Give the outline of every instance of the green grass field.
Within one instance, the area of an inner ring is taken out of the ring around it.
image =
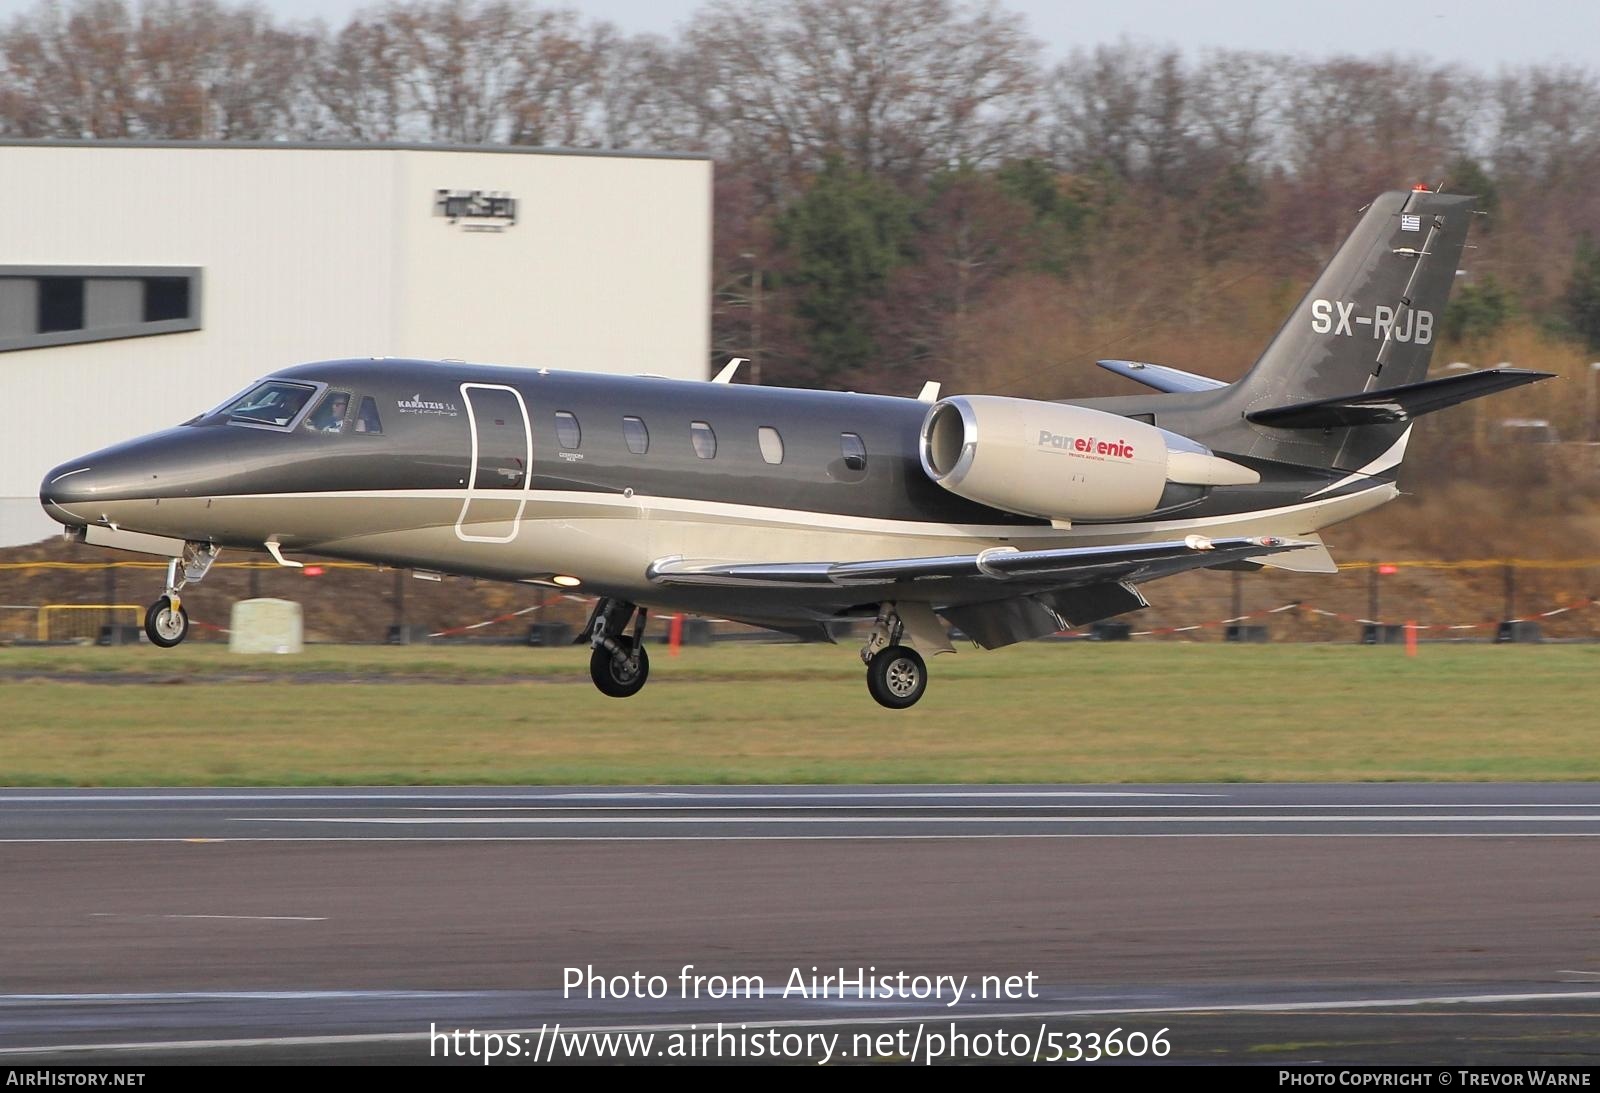
[[[1027,645],[935,658],[929,693],[917,708],[895,714],[871,703],[853,647],[779,646],[695,648],[674,659],[654,648],[651,684],[634,700],[605,699],[590,687],[583,650],[315,647],[300,656],[243,657],[218,649],[0,648],[0,783],[14,785],[883,782],[1600,779],[1600,646],[1424,646],[1414,660],[1394,648],[1153,643]]]

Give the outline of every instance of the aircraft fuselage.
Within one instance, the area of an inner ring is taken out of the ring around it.
[[[929,480],[918,459],[918,436],[929,405],[904,398],[418,361],[332,361],[286,369],[269,378],[315,387],[298,419],[280,428],[239,422],[218,413],[63,464],[48,475],[40,493],[49,513],[67,525],[99,524],[226,547],[256,549],[273,540],[287,556],[299,552],[512,581],[575,575],[587,592],[749,617],[831,617],[846,606],[838,589],[729,596],[651,586],[645,571],[654,560],[674,555],[709,561],[855,560],[944,554],[1001,546],[1035,548],[1149,541],[1189,534],[1303,534],[1386,500],[1392,489],[1374,481],[1308,505],[1305,497],[1338,477],[1323,469],[1262,462],[1263,482],[1247,489],[1217,489],[1200,501],[1137,522],[1081,523],[1071,528],[966,501]],[[308,428],[311,407],[334,391],[347,394],[352,408],[370,397],[381,420],[377,432],[343,431]]]

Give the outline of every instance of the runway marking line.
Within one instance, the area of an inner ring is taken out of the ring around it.
[[[1379,809],[1600,809],[1600,803],[1545,804],[1537,803],[1470,804],[1457,802],[1438,804],[1112,804],[1044,804],[1021,807],[1062,810],[1101,810],[1124,809],[1210,811],[1288,809],[1341,809],[1356,810]],[[1012,804],[939,805],[935,804],[898,805],[727,805],[638,805],[608,810],[621,815],[669,811],[806,811],[847,810],[860,811],[896,809],[907,810],[957,809],[968,811],[1019,807]],[[457,805],[449,806],[415,805],[415,810],[425,812],[550,812],[579,811],[581,806],[501,805],[483,806]]]
[[[1434,1005],[1460,1005],[1600,999],[1600,991],[1585,991],[1363,999],[1292,1003],[1245,1003],[1202,1006],[1078,1009],[1008,1013],[961,1014],[955,1021],[1027,1021],[1082,1017],[1150,1016],[1171,1014],[1254,1013],[1314,1013]],[[425,1041],[432,1035],[424,1030],[390,1033],[91,1044],[66,1044],[0,1048],[0,1057],[61,1053],[169,1051],[262,1047],[284,1047]],[[929,1014],[903,1014],[848,1019],[752,1020],[747,1023],[775,1029],[881,1025],[953,1020],[949,1011]],[[570,1028],[571,1034],[667,1032],[705,1023],[703,1017],[690,1021],[637,1025],[600,1025]],[[527,1034],[528,1025],[478,1031],[482,1034]]]
[[[1539,838],[1568,839],[1600,838],[1597,831],[1550,832],[1508,831],[1418,832],[1244,832],[1180,832],[996,833],[792,835],[470,835],[441,836],[407,835],[381,836],[230,836],[212,840],[219,843],[421,843],[698,842],[749,842],[770,841],[793,842],[866,841],[1089,840],[1135,839],[1506,839],[1519,840]],[[190,840],[175,837],[147,836],[143,837],[66,837],[0,838],[0,845],[121,844],[179,844]]]
[[[262,921],[283,922],[316,922],[329,921],[326,916],[271,916],[212,914],[179,914],[96,912],[89,917],[131,918],[137,919]]]
[[[230,822],[260,823],[378,824],[391,825],[575,824],[654,825],[717,824],[975,824],[1195,824],[1383,823],[1512,822],[1600,822],[1600,815],[1512,815],[1373,815],[1343,816],[1318,815],[1210,817],[1206,816],[893,816],[882,817],[814,816],[526,816],[425,817],[241,816],[227,817]]]
[[[913,799],[936,798],[1223,798],[1233,794],[1204,792],[1117,790],[917,790],[901,792],[889,789],[836,792],[764,792],[758,787],[741,787],[755,792],[705,792],[689,790],[636,791],[565,791],[542,793],[512,790],[480,793],[399,793],[391,792],[353,793],[103,793],[92,790],[63,791],[56,794],[11,795],[0,790],[0,802],[47,803],[227,801],[316,801],[459,800],[649,800],[682,799],[735,800],[741,797],[768,799],[842,800],[860,798]]]

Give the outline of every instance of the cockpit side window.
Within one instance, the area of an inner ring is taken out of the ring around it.
[[[329,390],[307,421],[306,428],[314,431],[332,433],[343,432],[348,414],[351,395],[347,391]]]
[[[226,407],[223,412],[229,422],[286,427],[294,420],[315,392],[312,386],[279,381],[267,381],[258,385]]]
[[[354,424],[354,431],[358,433],[375,435],[383,432],[381,421],[375,400],[372,396],[363,396],[360,401],[359,407]]]

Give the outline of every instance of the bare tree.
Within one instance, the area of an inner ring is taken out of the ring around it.
[[[403,137],[407,107],[403,79],[407,61],[398,35],[388,21],[380,16],[365,13],[356,15],[330,43],[324,43],[317,57],[312,93],[327,118],[327,135],[350,141],[367,142],[393,141]]]
[[[1564,66],[1534,67],[1503,74],[1493,88],[1497,122],[1492,140],[1492,158],[1497,174],[1552,185],[1581,172],[1592,178],[1590,171],[1600,150],[1600,81],[1588,70]]]
[[[79,138],[124,138],[138,135],[138,77],[133,61],[134,22],[123,0],[78,0],[66,9],[52,0],[17,18],[5,32],[0,48],[11,111],[3,124],[16,136]]]
[[[1213,51],[1205,54],[1193,74],[1191,100],[1195,124],[1204,134],[1207,147],[1222,168],[1242,168],[1252,173],[1276,158],[1282,149],[1281,103],[1286,87],[1288,60],[1273,54],[1238,51]]]
[[[1182,93],[1178,55],[1173,50],[1159,51],[1125,42],[1115,46],[1100,46],[1088,52],[1076,51],[1053,71],[1050,89],[1053,110],[1049,130],[1053,155],[1065,169],[1080,172],[1104,168],[1125,181],[1145,180],[1157,159],[1166,171],[1183,136]]]
[[[686,61],[703,74],[696,108],[717,152],[730,158],[760,164],[769,180],[790,178],[835,153],[856,169],[907,179],[949,163],[988,164],[1028,146],[1036,116],[1036,43],[1025,33],[1021,19],[994,6],[959,5],[948,0],[719,0],[696,15],[683,40]]]
[[[304,123],[300,117],[307,72],[316,47],[314,34],[277,29],[261,9],[251,7],[225,8],[214,0],[153,0],[142,8],[133,43],[139,86],[139,124],[144,135],[161,138],[190,139],[258,140],[294,134]]]
[[[591,30],[592,81],[590,99],[590,141],[604,148],[640,148],[684,151],[705,149],[707,142],[691,104],[697,100],[694,70],[666,39],[654,35],[624,36],[613,24],[599,23]]]

